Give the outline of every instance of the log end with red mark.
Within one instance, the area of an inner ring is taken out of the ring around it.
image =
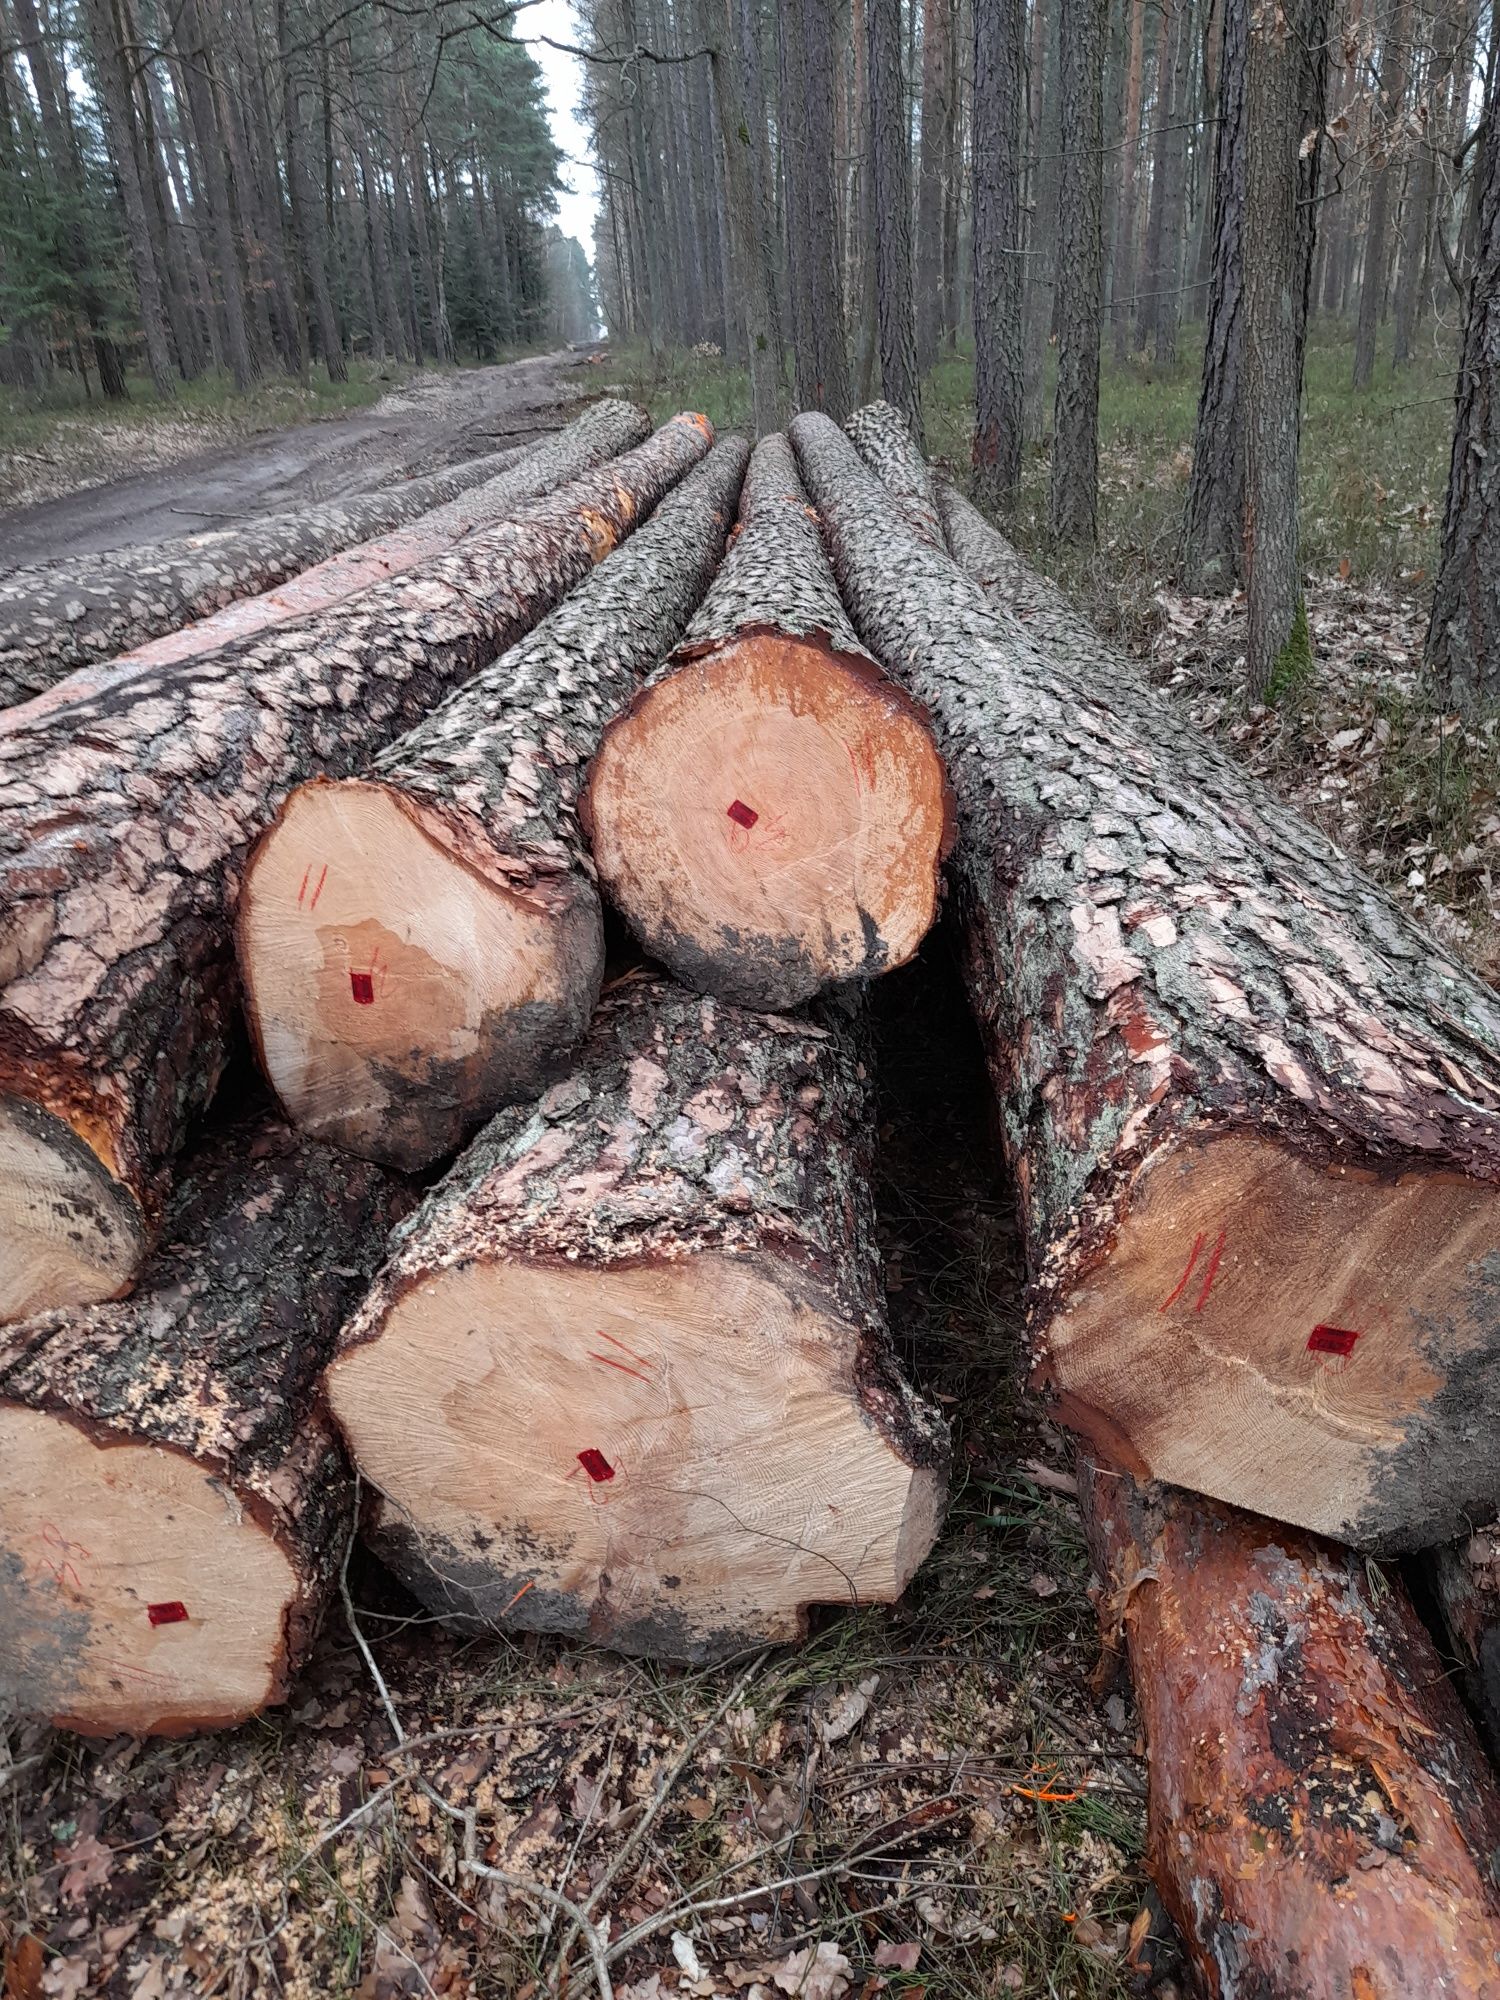
[[[1328,1354],[1347,1359],[1360,1337],[1359,1330],[1344,1328],[1321,1322],[1314,1327],[1307,1341],[1307,1352]]]
[[[746,829],[753,828],[759,817],[759,813],[737,798],[727,807],[727,816],[738,825]]]
[[[174,1600],[154,1603],[147,1606],[147,1613],[150,1624],[154,1627],[188,1621],[189,1615],[185,1606],[182,1602]]]
[[[612,1480],[615,1476],[615,1470],[600,1451],[594,1448],[588,1448],[578,1453],[578,1460],[592,1481],[598,1483]]]

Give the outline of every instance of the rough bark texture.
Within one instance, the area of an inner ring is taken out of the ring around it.
[[[1492,1523],[1459,1543],[1439,1549],[1418,1563],[1418,1571],[1430,1589],[1453,1655],[1457,1658],[1463,1688],[1492,1756],[1500,1756],[1500,1523]]]
[[[911,228],[909,121],[901,46],[901,0],[865,0],[870,101],[870,131],[878,335],[882,395],[906,414],[920,434],[920,382],[917,364]]]
[[[1105,0],[1058,0],[1061,10],[1061,116],[1068,139],[1062,163],[1057,268],[1058,361],[1049,498],[1049,526],[1058,539],[1091,544],[1097,539],[1098,416],[1103,269],[1102,161]]]
[[[1491,63],[1479,160],[1479,241],[1470,286],[1463,350],[1458,380],[1456,422],[1447,493],[1441,561],[1427,642],[1428,669],[1454,698],[1468,703],[1493,696],[1500,687],[1500,63]]]
[[[1355,388],[1368,387],[1373,377],[1380,320],[1390,275],[1388,243],[1390,228],[1394,163],[1391,156],[1404,112],[1410,10],[1407,0],[1390,0],[1383,11],[1378,103],[1372,109],[1373,177],[1365,229],[1360,300],[1356,331],[1353,379]]]
[[[1101,1609],[1107,1649],[1127,1650],[1149,1758],[1148,1866],[1187,1947],[1203,1991],[1215,2000],[1481,2000],[1500,1993],[1500,1900],[1493,1861],[1500,1838],[1500,1797],[1472,1726],[1449,1689],[1429,1637],[1395,1577],[1374,1588],[1363,1560],[1250,1516],[1135,1482],[1104,1467],[1084,1468],[1081,1484],[1090,1547],[1106,1591]]]
[[[586,1029],[599,994],[604,962],[603,914],[576,814],[579,784],[605,724],[680,637],[713,578],[733,516],[749,449],[728,438],[660,504],[650,521],[528,635],[351,779],[317,779],[293,793],[247,863],[237,926],[246,1012],[259,1057],[288,1114],[306,1129],[362,1155],[413,1171],[449,1154],[500,1105],[537,1096]],[[453,896],[467,893],[498,905],[502,936],[476,954],[472,926],[453,922]],[[372,794],[387,801],[417,856],[409,873],[396,866],[386,818],[359,817]],[[306,909],[308,868],[330,866],[315,913]]]
[[[0,707],[24,701],[76,668],[102,661],[243,598],[252,597],[355,544],[443,507],[442,516],[425,524],[435,536],[412,560],[433,557],[458,536],[493,523],[507,507],[542,494],[643,440],[650,424],[640,407],[611,399],[593,405],[561,432],[533,448],[488,457],[366,496],[279,515],[233,530],[15,571],[0,579]]]
[[[702,416],[678,416],[634,452],[573,482],[439,560],[301,625],[272,631],[191,667],[147,673],[0,736],[0,1122],[12,1125],[11,1159],[52,1160],[67,1183],[71,1212],[59,1211],[56,1191],[0,1164],[0,1317],[115,1293],[128,1284],[151,1236],[163,1179],[189,1119],[207,1104],[232,1043],[237,1003],[230,924],[242,861],[289,791],[314,771],[339,776],[360,765],[545,614],[710,447],[711,428]],[[31,1259],[67,1256],[91,1204],[98,1239],[86,1258],[93,1276],[31,1296],[17,1274],[25,1242]]]
[[[897,504],[908,527],[931,548],[945,552],[947,548],[935,484],[930,470],[903,413],[887,401],[876,401],[851,414],[843,429],[863,460]]]
[[[1244,539],[1244,454],[1241,403],[1244,362],[1243,325],[1243,239],[1246,157],[1245,92],[1249,22],[1252,0],[1223,0],[1212,214],[1212,256],[1203,365],[1184,533],[1183,570],[1191,588],[1228,593],[1240,577]]]
[[[921,150],[917,192],[916,289],[918,368],[923,374],[936,360],[943,319],[944,206],[950,163],[951,128],[948,116],[952,93],[954,0],[922,0]]]
[[[648,952],[691,986],[738,1004],[775,1010],[797,1006],[828,986],[874,976],[910,959],[938,912],[941,861],[951,838],[951,802],[924,715],[861,646],[847,620],[787,439],[775,435],[755,449],[732,548],[685,640],[606,730],[585,794],[583,812],[601,882]],[[877,404],[849,421],[878,438],[882,408],[909,438],[899,413]]]
[[[318,1379],[343,1320],[381,1258],[387,1233],[411,1201],[388,1177],[262,1121],[213,1140],[190,1161],[174,1193],[162,1242],[131,1301],[39,1316],[0,1336],[0,1651],[0,1696],[19,1710],[92,1733],[170,1733],[231,1725],[279,1698],[310,1644],[352,1525],[351,1484],[318,1400]],[[262,1603],[252,1630],[238,1623],[234,1563],[246,1535],[266,1538],[286,1558],[292,1586],[284,1604]],[[133,1459],[188,1479],[203,1494],[186,1542],[151,1514],[151,1474],[126,1473]],[[22,1465],[21,1438],[55,1440],[62,1451],[50,1480],[45,1449]],[[115,1562],[106,1558],[94,1525],[136,1539]],[[182,1588],[182,1563],[199,1568],[202,1589]],[[227,1619],[220,1639],[209,1607]]]
[[[804,416],[791,432],[855,629],[930,710],[958,802],[956,868],[970,956],[968,976],[1019,1188],[1038,1361],[1071,1418],[1156,1474],[1363,1544],[1421,1547],[1493,1512],[1500,1471],[1486,1438],[1500,1395],[1493,1306],[1500,1174],[1500,1001],[1317,833],[1112,658],[1088,627],[1040,595],[1021,615],[1002,609],[910,533],[833,426]]]
[[[1128,357],[1134,298],[1138,195],[1138,158],[1140,149],[1144,46],[1145,0],[1125,0],[1128,13],[1128,49],[1125,59],[1125,92],[1122,119],[1120,178],[1111,280],[1115,360],[1122,365]]]
[[[783,106],[791,114],[781,128],[788,188],[788,230],[793,246],[790,268],[793,312],[795,380],[799,406],[817,408],[840,420],[850,408],[849,368],[839,272],[834,167],[834,36],[831,0],[788,0],[781,17],[784,42]]]
[[[1023,0],[974,0],[974,74],[971,141],[973,152],[973,300],[976,410],[972,455],[976,487],[992,505],[1013,494],[1020,480],[1023,439],[1023,321],[1024,271],[1021,202],[1022,53],[1024,42]]]
[[[347,1330],[327,1379],[332,1406],[365,1476],[383,1495],[373,1545],[434,1611],[468,1629],[556,1630],[659,1656],[700,1660],[798,1633],[811,1601],[857,1602],[896,1596],[936,1534],[946,1462],[945,1427],[899,1379],[889,1347],[866,1155],[873,1126],[852,1025],[833,1013],[814,1021],[747,1014],[638,972],[608,990],[575,1074],[530,1111],[501,1112],[393,1239],[391,1259]],[[461,1343],[444,1333],[456,1309],[469,1331]]]

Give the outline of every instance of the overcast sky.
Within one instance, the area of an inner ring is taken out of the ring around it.
[[[563,177],[566,190],[559,195],[559,221],[564,233],[578,238],[591,262],[594,254],[593,229],[599,200],[597,180],[588,152],[588,133],[580,115],[581,61],[538,42],[535,37],[545,34],[557,41],[576,44],[581,40],[568,0],[539,0],[517,15],[516,32],[531,44],[531,53],[542,70],[548,93],[553,137],[564,155]]]

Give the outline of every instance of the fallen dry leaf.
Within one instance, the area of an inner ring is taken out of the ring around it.
[[[66,1865],[61,1884],[61,1894],[64,1901],[79,1905],[85,1900],[88,1889],[108,1881],[113,1859],[112,1850],[94,1836],[85,1834],[63,1851],[62,1858]]]
[[[792,1954],[771,1969],[772,1983],[784,1993],[797,1996],[797,2000],[839,2000],[851,1984],[852,1966],[836,1945],[824,1940],[817,1945]]]
[[[915,1970],[921,1955],[920,1941],[910,1941],[898,1943],[887,1940],[878,1945],[874,1954],[874,1962],[877,1967],[898,1969],[909,1972]]]

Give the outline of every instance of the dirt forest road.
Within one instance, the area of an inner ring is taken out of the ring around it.
[[[232,447],[213,449],[167,466],[0,513],[0,569],[193,534],[332,498],[358,494],[474,456],[500,450],[560,426],[579,400],[602,392],[607,374],[599,347],[576,352],[563,350],[494,366],[426,374],[396,388],[367,410],[264,433]]]

